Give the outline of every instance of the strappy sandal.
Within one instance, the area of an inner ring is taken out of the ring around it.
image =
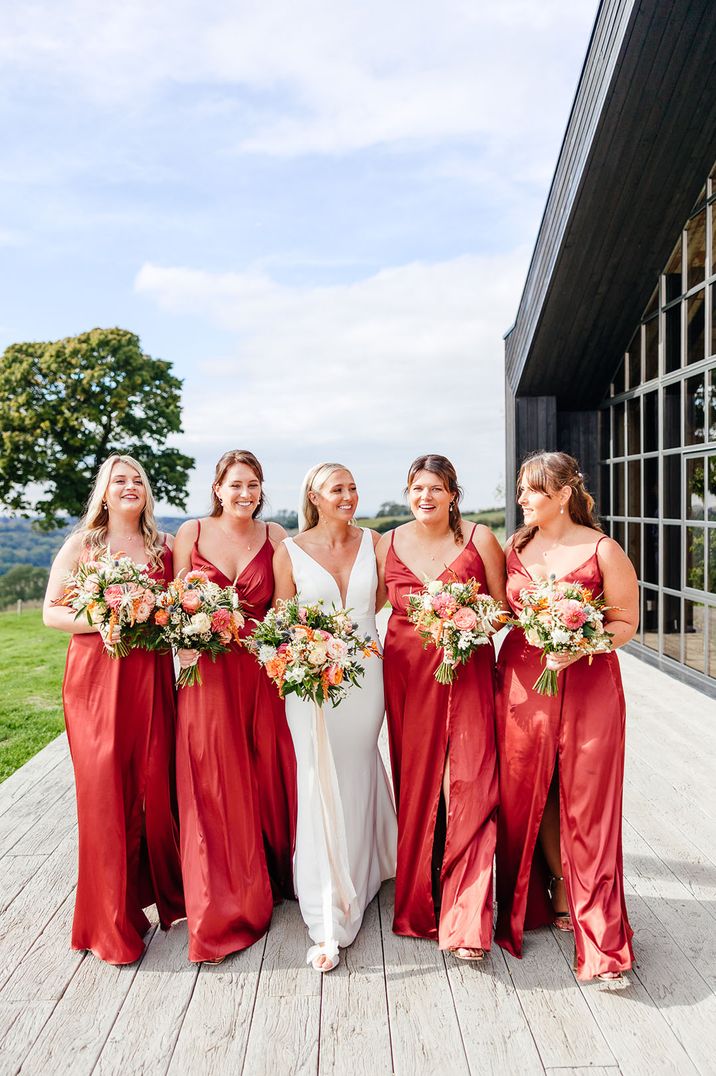
[[[571,915],[568,910],[564,912],[556,912],[553,905],[553,924],[555,928],[564,932],[573,932],[574,928],[571,919]],[[548,894],[551,902],[553,903],[553,899],[554,889],[557,882],[564,882],[563,876],[552,876],[548,886]]]
[[[481,948],[461,947],[452,948],[448,950],[452,955],[461,960],[477,962],[484,960],[484,950]]]
[[[336,968],[340,962],[339,947],[335,941],[332,940],[327,943],[323,943],[314,945],[307,951],[306,962],[311,964],[314,970],[324,973],[330,972]],[[326,958],[331,964],[319,963],[321,958]]]

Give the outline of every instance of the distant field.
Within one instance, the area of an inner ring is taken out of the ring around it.
[[[18,616],[15,612],[0,613],[0,751],[0,782],[5,779],[64,729],[61,695],[61,685],[69,636],[43,627],[41,609],[31,609]]]

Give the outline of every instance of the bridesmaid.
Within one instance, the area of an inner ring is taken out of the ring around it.
[[[295,762],[283,707],[252,654],[236,645],[212,662],[191,649],[178,652],[182,668],[199,661],[203,684],[180,689],[178,707],[177,776],[181,830],[182,869],[186,894],[190,961],[218,963],[227,955],[250,946],[267,931],[274,901],[291,894],[291,861],[295,811]],[[182,524],[175,542],[175,571],[202,569],[220,586],[235,585],[246,620],[244,635],[252,631],[252,619],[262,619],[270,603],[274,584],[272,566],[274,548],[286,534],[279,525],[258,520],[264,501],[262,467],[252,452],[237,450],[225,453],[217,463],[212,491],[211,516]]]
[[[625,706],[617,655],[608,652],[585,661],[580,656],[550,655],[546,664],[560,673],[557,697],[540,696],[531,688],[542,670],[540,650],[527,644],[520,628],[511,630],[499,654],[496,701],[501,803],[498,830],[497,867],[497,942],[515,956],[522,956],[523,931],[552,923],[560,929],[574,931],[578,978],[618,979],[632,964],[631,929],[626,915],[622,872],[621,821],[625,733]],[[518,476],[519,501],[525,524],[507,543],[508,598],[515,613],[521,609],[520,591],[549,576],[583,584],[613,608],[605,614],[615,649],[632,639],[638,625],[638,591],[634,569],[618,543],[602,534],[576,461],[564,452],[544,452],[526,459]]]
[[[497,785],[493,687],[494,654],[492,644],[479,648],[449,687],[436,682],[433,675],[441,659],[437,649],[423,650],[423,642],[406,616],[408,593],[420,590],[427,579],[478,579],[483,590],[505,604],[504,559],[499,544],[488,527],[463,524],[458,507],[462,494],[453,465],[443,455],[421,455],[410,467],[406,491],[414,520],[383,536],[377,552],[392,609],[385,642],[384,669],[386,703],[394,786],[398,808],[398,850],[393,931],[398,934],[432,939],[461,959],[479,960],[490,947],[492,930],[492,866],[496,834]]]
[[[167,582],[172,578],[171,538],[157,531],[152,493],[143,467],[130,456],[111,455],[100,468],[82,520],[57,555],[50,574],[43,612],[44,624],[71,634],[63,686],[63,704],[76,785],[79,847],[79,870],[71,944],[74,949],[89,950],[109,964],[127,964],[136,961],[144,951],[143,937],[150,926],[142,908],[156,904],[162,930],[184,915],[173,780],[175,724],[174,674],[171,656],[134,650],[120,660],[110,658],[97,628],[74,618],[73,610],[53,604],[62,596],[65,579],[81,562],[109,551],[125,553],[138,563],[148,565],[154,578]]]

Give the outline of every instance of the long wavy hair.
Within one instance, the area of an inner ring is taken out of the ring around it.
[[[517,483],[518,491],[527,486],[550,497],[565,487],[570,487],[571,494],[567,503],[568,512],[573,522],[601,532],[602,528],[594,511],[595,501],[586,488],[583,475],[575,458],[563,452],[537,452],[526,458],[519,471]],[[523,526],[516,531],[513,541],[513,548],[518,552],[522,550],[534,536],[539,528],[535,526]]]
[[[75,528],[76,532],[82,533],[85,547],[92,555],[100,555],[108,549],[108,534],[109,512],[105,499],[114,465],[119,462],[135,470],[142,479],[146,498],[139,522],[145,548],[150,553],[150,565],[155,568],[161,567],[164,545],[163,539],[160,535],[155,518],[155,501],[148,477],[141,463],[129,455],[113,454],[102,463],[97,473],[84,514]]]
[[[262,467],[256,456],[248,450],[229,450],[223,454],[216,465],[214,479],[212,485],[212,505],[210,513],[211,517],[221,516],[223,512],[223,507],[217,495],[215,487],[220,485],[230,467],[235,464],[243,464],[247,466],[253,471],[261,486],[261,492],[257,506],[252,514],[252,518],[258,518],[264,506],[265,500],[263,485],[265,480]]]
[[[298,513],[299,527],[299,532],[310,530],[318,524],[319,518],[318,510],[309,497],[309,492],[319,492],[323,486],[334,472],[341,470],[352,473],[345,465],[338,463],[321,463],[311,468],[304,478],[301,489]]]
[[[462,519],[459,506],[463,496],[463,490],[458,482],[456,470],[451,462],[447,457],[437,454],[425,454],[416,458],[410,466],[404,493],[406,497],[418,472],[425,470],[439,477],[445,487],[452,496],[449,514],[449,524],[454,536],[455,542],[459,545],[463,544]]]

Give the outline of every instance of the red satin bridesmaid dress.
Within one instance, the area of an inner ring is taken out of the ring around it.
[[[452,686],[440,685],[433,677],[442,655],[433,647],[423,650],[422,640],[406,616],[408,593],[422,590],[421,580],[399,559],[391,539],[385,566],[385,579],[392,608],[384,648],[384,682],[393,777],[398,813],[398,847],[393,930],[396,934],[437,939],[441,949],[464,947],[490,949],[492,930],[492,875],[496,833],[497,787],[493,685],[494,655],[492,645],[481,646],[458,672]],[[453,576],[462,582],[474,576],[487,591],[486,569],[470,535],[460,554],[438,578],[445,580]],[[446,754],[450,761],[449,807],[445,824],[444,852],[440,858],[436,832]]]
[[[625,735],[625,703],[617,654],[596,655],[591,665],[585,657],[559,674],[559,693],[553,697],[539,695],[531,688],[543,669],[539,649],[528,644],[521,629],[513,627],[502,646],[497,665],[496,711],[500,784],[497,859],[497,889],[498,911],[496,942],[515,956],[521,956],[524,931],[550,924],[555,916],[546,890],[551,876],[537,838],[555,764],[559,766],[562,867],[576,945],[578,978],[588,980],[600,973],[625,971],[632,966],[633,952],[624,896],[621,830]],[[507,557],[507,595],[514,612],[521,610],[520,592],[534,582],[516,552],[511,549]],[[603,581],[597,556],[598,542],[592,556],[562,579],[583,584],[596,596],[603,592]]]
[[[142,908],[156,904],[162,930],[184,915],[174,781],[175,721],[175,693],[172,657],[135,649],[121,659],[110,658],[98,633],[71,636],[62,691],[66,725],[75,776],[79,843],[79,870],[71,944],[73,948],[91,950],[100,958],[112,964],[132,963],[141,956],[149,923]],[[172,553],[165,545],[161,569],[151,574],[167,583],[172,578]]]
[[[182,867],[186,897],[190,961],[213,961],[251,945],[268,930],[275,896],[292,894],[291,865],[295,819],[295,758],[282,704],[253,655],[234,644],[229,652],[219,655],[214,663],[204,654],[199,659],[202,684],[180,689],[178,709],[177,776],[180,816]],[[273,594],[273,551],[267,529],[265,542],[235,583],[246,622],[242,635],[250,634],[253,620],[263,618]],[[192,568],[205,570],[211,580],[225,587],[232,582],[199,552],[200,524],[191,557]]]

